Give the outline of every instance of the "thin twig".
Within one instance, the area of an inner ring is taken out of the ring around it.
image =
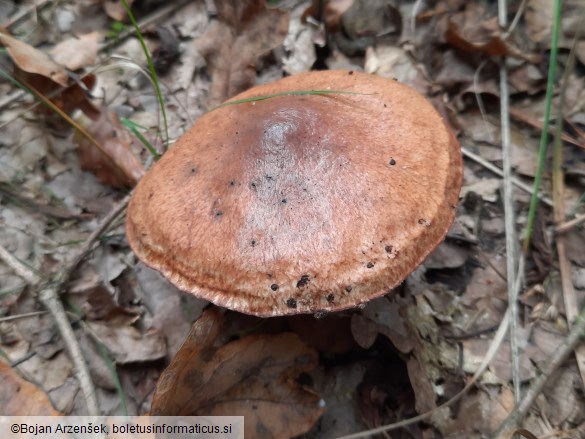
[[[540,372],[526,391],[522,400],[508,417],[501,424],[493,437],[496,439],[503,439],[519,425],[536,399],[541,393],[546,383],[555,371],[567,358],[573,351],[580,341],[585,335],[585,307],[578,317],[573,321],[573,325],[569,333],[559,346],[553,353],[549,360],[540,370]]]
[[[34,271],[30,270],[8,251],[5,247],[0,244],[0,259],[19,276],[25,280],[29,285],[35,285],[40,279]]]
[[[582,214],[577,216],[573,219],[569,221],[565,222],[561,224],[555,228],[556,233],[559,234],[564,233],[572,229],[582,223],[585,222],[585,214]]]
[[[516,243],[515,220],[513,197],[511,154],[509,98],[508,73],[506,63],[506,56],[500,58],[500,103],[503,170],[504,175],[503,182],[505,225],[508,299],[510,314],[510,353],[515,403],[519,402],[521,398],[518,335],[518,300],[515,287],[516,253]],[[498,13],[499,23],[502,28],[507,28],[507,0],[498,0]]]
[[[34,312],[24,313],[22,314],[14,315],[3,317],[0,318],[0,322],[4,322],[18,320],[36,316],[45,314],[48,312],[44,311],[36,311]]]
[[[131,197],[131,193],[130,193],[115,205],[101,221],[96,228],[87,239],[68,265],[67,274],[71,274],[83,259],[91,250],[92,246],[105,231],[114,220],[127,206]]]
[[[480,156],[474,153],[466,147],[462,145],[461,149],[464,156],[472,160],[481,165],[495,174],[503,178],[503,171],[499,168],[491,163]],[[517,187],[530,194],[533,192],[533,188],[515,177],[512,177],[512,183]],[[539,192],[538,197],[541,201],[547,205],[552,207],[553,203],[551,199],[543,194]]]

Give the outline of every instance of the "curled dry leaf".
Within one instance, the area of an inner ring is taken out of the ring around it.
[[[98,142],[107,154],[98,149],[93,143],[80,133],[76,133],[74,141],[78,146],[78,154],[81,166],[85,170],[93,173],[101,183],[117,187],[132,187],[145,173],[144,167],[132,150],[132,138],[122,126],[116,113],[106,108],[102,108],[97,119],[92,121],[85,119],[81,124],[90,136]]]
[[[45,53],[0,31],[0,44],[5,46],[14,63],[14,77],[24,85],[33,91],[47,98],[58,108],[67,114],[71,114],[74,110],[79,109],[91,117],[95,117],[97,112],[84,90],[91,90],[95,84],[95,76],[87,75],[79,82],[75,82],[69,78],[67,71],[64,67],[53,60]],[[46,121],[54,126],[58,126],[62,120],[52,109],[42,106],[37,106],[37,111],[50,118]],[[71,57],[71,50],[68,55],[64,54],[62,61]],[[75,62],[70,64],[75,67]]]
[[[413,348],[414,339],[409,333],[409,329],[405,320],[401,314],[400,310],[406,306],[396,299],[391,300],[384,296],[371,302],[366,308],[359,313],[355,313],[352,317],[351,324],[351,328],[352,334],[357,343],[364,349],[368,349],[373,345],[378,334],[383,335],[389,339],[396,348],[403,353],[409,353]]]
[[[264,438],[286,438],[296,436],[308,431],[323,413],[318,394],[298,382],[299,375],[308,373],[317,366],[317,352],[303,343],[297,335],[289,333],[274,335],[251,335],[218,347],[217,342],[223,330],[223,316],[214,307],[204,313],[193,326],[185,342],[170,365],[163,373],[157,386],[150,415],[160,415],[245,416],[245,437]]]
[[[68,75],[66,70],[61,66],[55,62],[45,53],[27,44],[4,33],[0,32],[0,43],[5,46],[8,53],[14,62],[22,71],[43,76],[50,79],[63,87],[68,87]]]
[[[324,3],[322,14],[320,15],[319,11],[323,2],[320,0],[313,0],[310,6],[303,12],[302,17],[303,23],[310,17],[319,21],[324,21],[329,32],[336,32],[340,30],[341,24],[341,16],[353,5],[355,0],[331,0]]]
[[[213,22],[202,37],[195,41],[196,46],[207,62],[212,81],[209,102],[210,106],[214,106],[254,85],[256,74],[256,64],[258,57],[266,53],[283,42],[288,30],[289,16],[287,12],[276,9],[267,8],[264,0],[246,0],[235,2],[224,0],[215,0],[219,20]]]
[[[98,43],[99,36],[98,32],[94,32],[81,36],[78,38],[72,38],[64,41],[56,45],[50,52],[54,61],[70,70],[76,70],[93,65],[97,57],[99,48]]]
[[[484,11],[482,7],[474,4],[469,4],[465,11],[460,13],[455,14],[449,18],[447,29],[445,33],[445,37],[448,43],[460,50],[467,52],[477,52],[484,53],[491,56],[509,56],[525,60],[529,62],[536,63],[541,59],[540,55],[530,54],[525,50],[515,45],[511,40],[504,37],[498,24],[497,17],[486,19],[483,17]]]
[[[7,364],[0,362],[0,403],[0,412],[4,416],[56,416],[60,414],[53,408],[46,394],[41,389],[29,382],[23,379]]]
[[[125,20],[127,15],[126,11],[120,1],[110,0],[104,0],[103,3],[103,7],[107,15],[111,18],[116,21],[121,22]],[[131,6],[134,0],[127,0],[127,5]]]
[[[92,331],[97,337],[106,347],[117,363],[123,364],[158,360],[165,357],[166,353],[166,343],[163,335],[156,330],[152,329],[142,333],[133,326],[129,325],[114,327],[108,322],[103,323],[93,322],[87,322]]]

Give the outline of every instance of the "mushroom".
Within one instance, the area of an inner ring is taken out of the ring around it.
[[[354,307],[385,294],[403,281],[443,239],[454,218],[462,177],[462,159],[458,141],[432,105],[416,91],[391,79],[349,71],[324,71],[299,74],[253,88],[232,98],[240,102],[221,106],[202,116],[140,181],[129,205],[126,224],[128,241],[139,259],[158,271],[180,289],[220,305],[244,313],[267,316],[335,311]],[[329,91],[312,94],[288,93],[304,90]]]

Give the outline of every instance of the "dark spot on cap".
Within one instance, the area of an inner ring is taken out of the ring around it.
[[[368,262],[367,264],[367,268],[372,268],[374,267],[374,263],[372,262]]]
[[[195,174],[197,171],[198,170],[194,167],[192,167],[190,171],[192,173],[190,174]]]
[[[422,218],[418,220],[418,223],[427,227],[431,226],[430,225],[430,221],[429,221],[425,219]]]
[[[352,287],[350,286],[346,286],[345,289],[346,292],[349,293],[352,291]]]
[[[256,189],[257,185],[256,182],[252,181],[250,184],[250,186],[254,189]]]
[[[222,211],[214,211],[214,216],[217,218],[223,216],[224,212]]]
[[[387,104],[383,103],[385,104],[383,104],[384,108],[387,108]]]
[[[251,240],[251,245],[254,247],[256,244],[257,243],[256,240]]]
[[[327,302],[331,303],[334,302],[335,297],[334,296],[333,294],[328,294],[326,297]]]
[[[235,180],[232,180],[229,182],[230,186],[235,186],[236,182]]]
[[[148,199],[151,199],[153,197],[154,193],[152,192],[148,195]]]
[[[391,158],[389,162],[389,165],[393,166],[396,165],[396,160],[392,158]]]
[[[348,75],[353,75],[354,73],[354,71],[350,71],[349,70]]]
[[[273,177],[269,175],[265,175],[265,179],[271,181],[269,180],[273,180]]]
[[[297,282],[296,287],[299,288],[305,287],[308,284],[309,280],[309,275],[302,275],[300,280]]]
[[[290,298],[286,301],[286,305],[290,308],[296,309],[297,305],[297,301],[295,299],[291,298]]]
[[[279,288],[280,287],[276,284],[272,284],[270,288],[271,288],[272,291],[277,291]]]
[[[385,246],[385,250],[387,253],[391,253],[393,249],[392,245],[387,245]]]
[[[284,197],[281,201],[281,203],[286,204],[287,203],[287,199],[285,198]]]

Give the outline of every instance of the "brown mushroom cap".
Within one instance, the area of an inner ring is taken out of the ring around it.
[[[373,75],[343,71],[324,71],[296,75],[253,88],[231,99],[237,100],[299,90],[329,90],[357,93],[341,94],[288,95],[224,106],[206,113],[140,181],[130,203],[127,216],[127,237],[138,258],[156,269],[179,288],[227,308],[261,316],[271,316],[347,309],[380,296],[403,281],[443,239],[453,220],[462,178],[462,161],[459,143],[431,104],[417,92],[407,86]]]

